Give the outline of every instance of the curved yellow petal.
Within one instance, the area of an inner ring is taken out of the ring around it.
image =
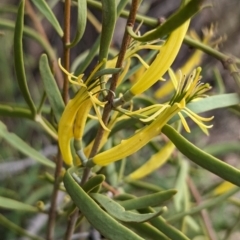
[[[145,127],[137,132],[131,137],[127,139],[121,141],[121,143],[114,147],[108,150],[98,154],[94,157],[93,156],[92,161],[96,164],[103,166],[110,164],[112,162],[119,160],[128,156],[136,152],[148,143],[151,139],[159,134],[160,134],[162,127],[177,113],[182,109],[180,107],[179,109],[180,104],[174,104],[174,105],[168,108],[160,115],[149,125]]]
[[[65,109],[59,122],[58,131],[59,141],[59,145],[62,155],[64,162],[68,165],[72,165],[73,160],[72,157],[70,146],[70,142],[72,137],[73,137],[73,126],[77,112],[80,107],[82,102],[88,97],[86,90],[82,89],[86,91],[81,91],[81,88],[79,91],[73,99],[69,101]]]
[[[170,34],[170,35],[162,47],[160,52],[155,59],[148,69],[147,69],[139,80],[133,85],[129,91],[134,95],[136,95],[140,94],[146,90],[150,87],[157,81],[162,78],[162,77],[170,67],[175,59],[179,51],[188,28],[190,21],[191,20],[188,20],[182,25]]]
[[[130,174],[127,178],[134,180],[140,179],[150,174],[154,171],[160,167],[167,161],[174,150],[175,148],[175,146],[170,140],[160,151],[153,155],[152,155],[150,159],[140,167]]]

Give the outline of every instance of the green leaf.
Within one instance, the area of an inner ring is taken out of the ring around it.
[[[235,194],[240,191],[239,187],[235,187],[233,188],[227,192],[219,196],[212,199],[206,201],[195,207],[187,211],[176,214],[168,218],[167,217],[167,222],[178,222],[184,217],[188,215],[192,215],[200,212],[201,210],[206,209],[213,207],[218,207],[221,203],[229,198]]]
[[[55,116],[58,122],[59,122],[60,119],[63,111],[64,111],[65,105],[61,96],[61,94],[55,80],[53,75],[49,66],[48,59],[46,54],[43,54],[40,59],[40,63],[39,68],[40,68],[40,72],[44,85],[45,90],[50,104],[53,110]]]
[[[36,207],[34,207],[30,205],[20,202],[19,201],[4,197],[1,197],[0,195],[0,208],[4,208],[6,209],[22,211],[31,212],[38,212],[38,208]]]
[[[187,157],[192,161],[198,165],[204,168],[222,178],[238,186],[240,186],[240,171],[236,168],[222,161],[203,151],[194,145],[177,132],[175,129],[168,125],[165,125],[162,129],[162,133],[163,133],[171,140],[181,153]]]
[[[151,220],[149,221],[151,224],[153,226],[163,233],[168,237],[171,239],[182,240],[188,240],[190,239],[186,236],[180,231],[174,227],[169,224],[165,219],[160,216],[153,219],[149,219]],[[141,213],[151,213],[156,212],[150,207],[146,208],[137,210]],[[127,196],[125,193],[125,199],[130,199],[134,198],[133,196],[129,195]]]
[[[112,39],[113,34],[116,22],[117,13],[116,10],[117,10],[116,5],[116,1],[108,0],[102,0],[102,28],[100,44],[99,55],[99,62],[103,61],[103,59],[108,59],[108,53]]]
[[[229,94],[223,94],[212,96],[205,98],[202,99],[195,102],[189,103],[186,107],[191,110],[195,113],[200,113],[216,109],[229,107],[232,106],[236,105],[240,103],[240,98],[238,94],[236,93],[231,93]],[[169,122],[170,125],[172,123],[179,119],[178,115],[175,115]],[[182,113],[184,117],[185,116],[186,118],[186,114]]]
[[[11,231],[15,232],[21,236],[25,236],[29,238],[27,239],[36,240],[42,240],[44,239],[37,236],[35,236],[25,230],[17,225],[10,221],[5,217],[1,214],[0,215],[0,225],[2,225],[7,228]]]
[[[73,178],[72,176],[74,168],[73,169],[69,168],[65,174],[63,180],[66,190],[74,202],[86,218],[92,225],[95,228],[106,238],[110,240],[143,240],[143,238],[139,236],[118,222],[98,206],[98,205],[81,187]]]
[[[20,89],[25,100],[31,110],[33,117],[36,113],[36,109],[30,94],[27,84],[26,76],[24,67],[23,50],[22,38],[23,38],[24,17],[24,6],[25,2],[26,1],[22,0],[19,6],[17,16],[14,33],[14,57],[15,69],[18,82]]]
[[[166,211],[166,207],[164,207],[160,210],[158,212],[145,214],[139,214],[134,212],[126,211],[125,210],[122,206],[113,200],[101,194],[95,193],[93,193],[89,195],[94,198],[110,215],[119,220],[125,222],[144,222],[156,217]]]
[[[55,53],[53,48],[52,47],[40,34],[29,27],[24,26],[23,32],[24,36],[25,38],[25,36],[29,37],[39,43],[47,53],[51,59],[53,61],[57,60],[56,59]],[[14,22],[3,18],[0,18],[0,27],[3,29],[14,30],[15,28]]]
[[[186,181],[188,176],[189,166],[188,162],[183,159],[182,160],[180,163],[180,167],[179,172],[177,177],[176,182],[175,188],[177,189],[178,193],[174,199],[174,204],[177,212],[184,210],[182,208],[184,201],[186,193],[185,191],[186,187]]]
[[[32,119],[32,114],[28,107],[14,106],[10,105],[0,104],[0,115],[3,116],[17,117],[22,118]]]
[[[187,107],[188,108],[196,113],[199,113],[209,111],[214,109],[223,108],[239,104],[240,102],[240,98],[238,94],[236,93],[231,93],[227,94],[222,94],[204,98],[198,101],[194,102],[188,104]]]
[[[132,229],[141,236],[148,240],[170,240],[169,238],[160,231],[151,225],[147,223],[137,223],[131,222],[133,223],[124,223],[124,225]]]
[[[127,210],[138,209],[145,208],[151,206],[159,206],[166,201],[173,197],[177,192],[176,190],[166,190],[168,191],[163,191],[145,196],[128,200],[123,201],[119,202],[118,203]]]
[[[204,1],[202,0],[192,0],[187,2],[189,3],[185,3],[188,1],[182,1],[185,6],[180,7],[178,11],[177,11],[170,17],[161,25],[155,29],[151,30],[151,31],[146,33],[142,36],[139,36],[135,34],[132,28],[132,25],[127,28],[130,35],[135,39],[142,42],[152,41],[156,39],[161,38],[172,32],[179,27],[190,18],[198,12],[201,8],[200,4]]]
[[[51,161],[42,155],[37,151],[31,147],[25,142],[23,140],[13,133],[8,132],[6,127],[0,120],[0,137],[1,137],[5,140],[13,147],[17,149],[24,154],[32,158],[38,162],[46,166],[53,168],[55,167],[55,164]]]
[[[67,46],[69,47],[73,47],[80,41],[82,37],[86,27],[87,17],[87,0],[77,0],[77,9],[78,13],[77,24],[77,31],[73,41]]]
[[[64,33],[59,23],[51,9],[48,5],[46,1],[44,0],[32,0],[32,1],[37,8],[42,14],[49,22],[54,28],[56,30],[60,37],[62,37]]]
[[[94,176],[87,181],[83,186],[84,191],[86,192],[90,192],[94,189],[101,185],[104,180],[105,180],[105,176],[102,174],[97,174],[99,175]]]

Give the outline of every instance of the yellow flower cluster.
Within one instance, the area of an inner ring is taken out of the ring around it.
[[[78,141],[82,139],[86,122],[91,108],[94,108],[98,121],[106,131],[101,142],[102,147],[108,139],[110,129],[122,118],[122,112],[128,117],[136,117],[141,121],[149,124],[137,131],[134,135],[127,139],[122,140],[121,143],[108,150],[98,154],[88,161],[89,166],[93,164],[104,166],[133,154],[147,144],[151,139],[160,134],[163,126],[174,116],[178,114],[186,131],[190,132],[189,127],[183,115],[189,116],[206,134],[209,127],[202,122],[211,120],[213,118],[204,118],[199,116],[186,107],[189,102],[194,101],[205,96],[205,92],[210,88],[208,84],[201,84],[200,77],[201,67],[194,70],[191,75],[187,78],[180,73],[178,78],[170,68],[179,51],[188,28],[190,20],[188,20],[169,35],[169,36],[162,46],[154,45],[150,43],[142,44],[134,41],[128,50],[125,57],[126,67],[121,74],[120,79],[123,79],[130,65],[131,58],[137,57],[146,69],[142,75],[135,74],[140,77],[134,81],[133,86],[119,98],[114,100],[114,106],[119,113],[113,114],[112,118],[107,126],[104,125],[101,118],[101,112],[99,108],[104,106],[106,102],[101,102],[98,98],[98,93],[103,90],[98,80],[93,79],[94,74],[100,69],[102,62],[97,66],[85,82],[82,80],[83,74],[77,77],[68,72],[60,65],[61,69],[68,75],[69,81],[80,86],[78,93],[68,103],[60,121],[58,133],[59,137],[59,144],[65,163],[69,165],[74,164],[70,145],[72,137]],[[118,108],[118,106],[123,104],[135,96],[144,92],[160,79],[168,71],[170,78],[175,89],[175,93],[169,102],[162,104],[157,104],[134,111]],[[142,58],[135,53],[142,49],[157,49],[159,53],[150,65],[144,62]],[[107,68],[115,66],[116,57],[106,63]],[[91,143],[80,153],[88,156],[92,143]],[[174,149],[172,144],[168,149],[169,153]]]

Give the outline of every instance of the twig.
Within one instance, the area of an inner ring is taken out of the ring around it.
[[[70,42],[70,26],[71,8],[71,2],[70,0],[66,0],[64,4],[64,28],[63,45],[64,49],[63,60],[63,65],[66,70],[69,71],[70,67],[70,49],[68,46],[68,45]],[[62,92],[64,102],[67,103],[68,101],[68,90],[69,82],[68,77],[65,73],[64,77],[63,92],[63,94]]]
[[[204,210],[201,210],[201,215],[208,234],[209,239],[212,240],[217,240],[217,238],[212,226],[210,219],[210,218],[206,209],[202,209]],[[187,180],[188,185],[191,192],[193,196],[196,201],[197,205],[200,205],[202,201],[201,198],[201,197],[198,191],[190,177],[188,177]]]
[[[67,230],[65,234],[64,240],[71,240],[72,238],[73,232],[74,234],[75,227],[79,214],[79,210],[77,209],[75,209],[73,213],[69,216],[71,218],[69,218]]]
[[[58,150],[58,152],[56,162],[55,174],[55,178],[52,195],[51,198],[51,203],[49,211],[49,215],[47,227],[47,234],[46,239],[49,240],[53,240],[54,238],[54,232],[55,224],[56,212],[57,198],[59,186],[61,179],[60,175],[61,175],[62,166],[62,162],[60,150]]]
[[[108,102],[104,107],[102,119],[105,125],[108,122],[111,110],[112,110],[113,92],[115,92],[116,87],[119,76],[119,73],[115,73],[117,74],[114,74],[111,81],[110,90],[107,97]],[[126,30],[125,31],[120,51],[116,65],[116,68],[120,68],[122,67],[124,58],[127,48],[129,45],[131,37],[129,35]],[[97,133],[94,144],[91,151],[90,156],[90,158],[94,156],[98,151],[99,147],[104,131],[104,129],[100,126]],[[127,24],[128,25],[133,26],[135,22],[135,18],[138,6],[139,1],[137,0],[133,0],[128,19]]]
[[[69,71],[70,67],[70,49],[68,45],[70,42],[70,29],[71,9],[71,1],[69,0],[65,0],[64,10],[64,31],[63,44],[64,50],[63,63],[66,70]],[[71,239],[74,232],[76,222],[78,218],[79,214],[78,210],[76,209],[70,217],[68,221],[67,229],[65,235],[65,240],[69,240]],[[67,75],[65,75],[64,77],[63,94],[62,92],[64,102],[67,103],[69,95],[68,94],[69,81]]]

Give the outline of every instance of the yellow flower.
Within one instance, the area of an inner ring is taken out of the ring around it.
[[[200,65],[201,62],[204,55],[204,52],[199,50],[195,50],[191,57],[190,57],[184,65],[180,67],[181,71],[186,75],[189,75],[194,68]],[[209,44],[211,47],[211,39],[213,38],[214,34],[214,27],[212,26],[208,29],[203,29],[203,34],[204,36],[202,40],[199,37],[195,31],[191,30],[189,33],[190,36],[197,41],[200,41],[204,43],[205,44]],[[168,81],[156,91],[155,92],[154,94],[156,98],[162,98],[173,92],[174,88],[172,82],[170,81]]]
[[[114,147],[104,152],[98,154],[92,158],[89,164],[93,163],[104,166],[112,162],[119,160],[128,156],[134,153],[140,149],[148,143],[151,139],[160,134],[163,126],[175,115],[179,113],[184,109],[190,117],[195,120],[195,121],[200,127],[204,129],[212,126],[207,126],[202,123],[203,118],[201,118],[186,108],[186,104],[198,98],[205,97],[204,93],[210,88],[207,84],[201,84],[199,81],[201,68],[199,68],[191,74],[189,78],[182,77],[179,81],[173,80],[176,90],[176,92],[170,102],[162,105],[152,106],[152,108],[156,107],[158,111],[150,116],[146,116],[146,118],[140,120],[147,121],[153,121],[147,126],[146,126],[137,132],[131,137],[127,139],[121,141],[121,143]],[[137,112],[132,112],[132,114],[144,113],[144,109]],[[151,112],[151,108],[148,108],[146,112],[148,113]],[[209,120],[213,118],[207,119]]]
[[[187,21],[174,31],[170,35],[166,41],[161,47],[160,52],[152,63],[142,75],[136,82],[122,97],[119,101],[115,101],[115,105],[118,105],[119,103],[123,103],[130,100],[134,96],[140,94],[145,91],[149,88],[157,81],[162,79],[162,77],[170,67],[175,59],[179,51],[183,41],[184,37],[186,34],[190,21],[191,20],[187,20]]]
[[[101,117],[100,113],[96,105],[103,106],[105,103],[100,102],[95,95],[99,91],[100,87],[99,84],[95,82],[91,83],[92,77],[101,66],[103,64],[101,63],[97,66],[88,78],[84,84],[82,79],[83,75],[77,77],[66,71],[61,65],[59,60],[59,65],[63,72],[68,75],[69,81],[80,86],[78,93],[74,97],[74,98],[70,100],[66,106],[61,118],[59,122],[58,131],[59,141],[59,145],[63,158],[64,162],[69,165],[72,165],[73,161],[70,145],[71,140],[74,136],[76,140],[77,139],[81,139],[83,134],[84,127],[87,119],[87,116],[92,106],[93,106],[98,117],[100,123],[104,129],[109,131],[103,123]],[[72,78],[77,80],[77,82],[72,80]]]

